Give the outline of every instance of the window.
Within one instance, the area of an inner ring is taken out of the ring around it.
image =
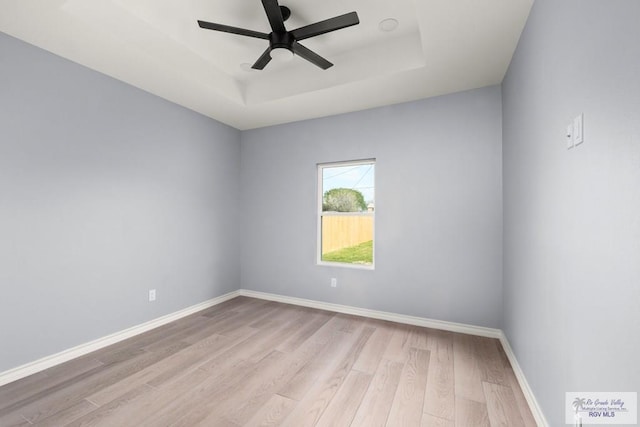
[[[375,160],[356,161],[325,164],[318,164],[318,263],[366,268],[374,268],[374,228],[375,206]]]

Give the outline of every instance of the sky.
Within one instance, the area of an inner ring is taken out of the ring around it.
[[[374,202],[374,186],[375,164],[365,164],[361,165],[355,165],[328,167],[323,168],[323,193],[334,188],[348,188],[358,190],[363,194],[364,198],[367,203]]]

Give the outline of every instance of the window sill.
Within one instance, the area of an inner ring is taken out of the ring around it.
[[[370,265],[358,264],[354,264],[335,262],[318,261],[316,266],[329,267],[333,267],[348,268],[360,270],[367,270],[371,271],[375,270],[375,264]]]

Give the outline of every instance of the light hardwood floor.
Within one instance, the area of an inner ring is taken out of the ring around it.
[[[536,426],[501,344],[496,340],[369,319],[242,297],[238,298],[0,388],[0,426],[280,426],[458,426]]]

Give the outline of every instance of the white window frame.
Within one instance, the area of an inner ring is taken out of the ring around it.
[[[376,159],[365,159],[359,160],[322,163],[317,164],[316,174],[317,178],[317,251],[316,261],[317,265],[322,266],[340,267],[365,270],[374,270],[376,261],[376,236],[375,215],[376,209],[374,205],[374,212],[323,212],[323,170],[326,168],[336,167],[355,166],[367,164],[374,164],[374,170],[373,183],[374,189],[374,199],[375,201],[376,183],[376,175],[377,171],[375,171]],[[322,216],[369,216],[373,218],[373,228],[372,232],[373,240],[373,259],[371,265],[367,265],[322,261]]]

